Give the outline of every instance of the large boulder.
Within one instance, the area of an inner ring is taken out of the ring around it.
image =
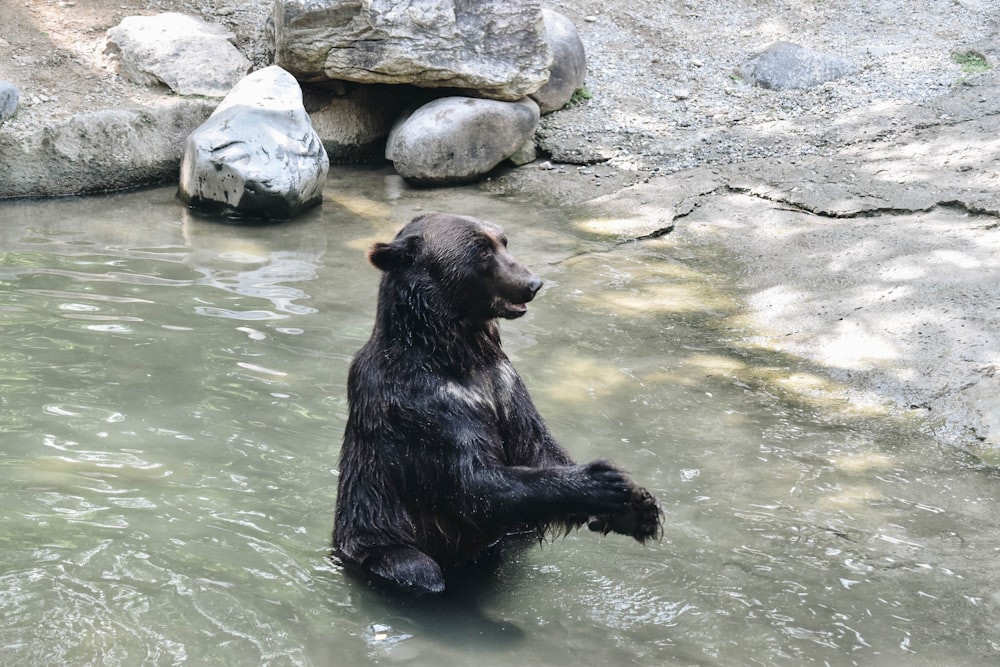
[[[563,108],[577,90],[583,87],[586,75],[586,58],[584,45],[572,20],[560,13],[547,9],[543,9],[544,38],[549,47],[551,55],[549,66],[550,75],[547,83],[530,96],[538,103],[543,115]]]
[[[396,0],[276,0],[273,18],[274,62],[303,81],[342,80],[369,83],[412,84],[424,87],[446,87],[472,90],[484,97],[514,101],[539,89],[548,79],[549,52],[543,34],[539,0],[422,0],[418,2],[400,2]]]
[[[812,87],[840,78],[857,70],[857,65],[848,59],[838,56],[818,52],[787,42],[779,41],[770,45],[739,68],[736,73],[741,78],[755,85],[770,89],[803,89]]]
[[[538,104],[528,98],[516,103],[465,97],[448,97],[435,100],[422,106],[399,122],[390,135],[386,149],[386,157],[392,161],[397,172],[408,181],[422,185],[439,185],[472,181],[485,175],[524,146],[534,133],[540,116]]]
[[[134,16],[123,19],[119,25],[107,31],[105,53],[121,77],[142,85],[164,84],[177,94],[222,97],[250,71],[251,63],[234,46],[235,35],[219,25],[208,23],[199,18],[172,12],[151,16]]]
[[[321,202],[323,188],[329,165],[328,157],[303,105],[301,89],[293,77],[277,66],[270,66],[247,76],[235,86],[209,118],[189,136],[186,142],[180,170],[179,197],[191,206],[233,217],[272,219],[286,219]]]

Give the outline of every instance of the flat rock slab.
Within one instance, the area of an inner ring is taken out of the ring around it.
[[[26,136],[0,134],[0,199],[11,197],[65,196],[119,190],[150,184],[167,182],[175,179],[185,137],[211,114],[214,102],[197,98],[173,98],[156,107],[143,110],[129,109],[112,109],[76,114],[67,120],[39,130]]]
[[[219,25],[208,23],[199,18],[173,12],[151,16],[126,17],[117,27],[108,30],[105,51],[122,77],[143,85],[164,84],[177,94],[222,97],[249,72],[251,64],[233,45],[234,34]]]
[[[861,219],[822,217],[796,211],[752,195],[731,193],[712,198],[685,220],[683,228],[702,238],[709,237],[729,247],[745,266],[740,279],[750,311],[748,322],[758,334],[746,343],[782,353],[797,364],[800,372],[827,377],[849,390],[847,406],[898,415],[928,416],[931,429],[942,441],[966,444],[979,441],[984,447],[1000,447],[997,416],[1000,405],[993,378],[1000,363],[995,294],[1000,283],[1000,267],[988,258],[1000,256],[1000,235],[984,233],[992,220],[945,207],[911,213],[887,213]]]
[[[844,407],[882,413],[925,416],[930,430],[942,441],[971,446],[994,462],[1000,458],[1000,333],[996,298],[1000,277],[1000,200],[996,199],[998,144],[982,140],[995,128],[994,116],[973,114],[980,99],[996,99],[991,81],[960,89],[945,103],[912,110],[939,119],[946,109],[954,124],[927,125],[890,141],[845,146],[830,155],[758,160],[712,169],[690,170],[651,180],[587,204],[598,231],[636,238],[650,237],[677,224],[668,238],[671,243],[719,243],[731,250],[741,268],[739,279],[750,312],[744,323],[756,334],[744,344],[784,354],[799,376],[815,379],[807,393],[815,398],[826,392]]]

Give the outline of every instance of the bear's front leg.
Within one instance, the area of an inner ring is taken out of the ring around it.
[[[659,539],[662,535],[662,513],[654,496],[647,489],[640,487],[634,487],[626,511],[620,514],[593,516],[588,519],[588,526],[590,530],[605,534],[612,532],[630,536],[642,543],[651,538]]]

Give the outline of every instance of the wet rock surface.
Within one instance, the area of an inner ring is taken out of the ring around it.
[[[247,76],[235,86],[209,118],[187,138],[180,170],[179,198],[195,208],[236,218],[284,220],[320,203],[329,165],[328,158],[303,106],[299,85],[292,76],[277,66],[270,66]]]

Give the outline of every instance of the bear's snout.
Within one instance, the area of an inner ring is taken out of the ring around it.
[[[543,281],[521,265],[517,265],[519,270],[513,275],[508,275],[494,284],[497,289],[492,300],[491,317],[501,317],[507,319],[515,319],[525,314],[527,310],[527,303],[532,301],[543,285]]]
[[[521,275],[511,276],[507,289],[500,292],[506,292],[506,298],[511,301],[522,303],[527,303],[533,300],[544,284],[543,280],[526,269],[521,267]]]
[[[531,294],[531,299],[535,296],[544,284],[542,280],[536,276],[533,275],[528,282],[527,286]]]

